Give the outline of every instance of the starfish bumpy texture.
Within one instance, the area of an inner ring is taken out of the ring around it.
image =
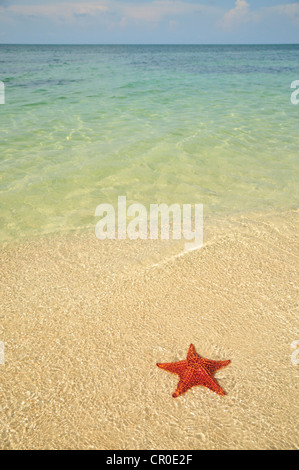
[[[215,372],[226,366],[231,362],[230,360],[222,361],[215,361],[206,359],[199,356],[196,352],[195,347],[191,344],[188,351],[187,359],[178,362],[157,364],[158,367],[162,369],[178,375],[180,379],[178,383],[176,391],[171,395],[175,398],[181,395],[194,386],[203,386],[208,388],[219,395],[226,395],[226,393],[220,386],[214,376]]]

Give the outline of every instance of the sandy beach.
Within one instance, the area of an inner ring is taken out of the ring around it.
[[[0,254],[0,285],[1,313],[0,340],[5,343],[5,365],[0,366],[0,447],[4,449],[298,449],[298,367],[291,363],[291,343],[298,338],[298,243],[299,213],[293,209],[286,212],[240,215],[208,223],[205,228],[205,243],[203,249],[179,256],[179,246],[169,246],[169,254],[159,242],[121,241],[99,242],[92,233],[46,237],[4,247]],[[202,387],[195,387],[177,400],[172,398],[178,378],[155,367],[157,362],[171,362],[185,358],[190,343],[194,344],[199,354],[209,359],[220,360],[230,359],[232,364],[215,374],[228,396],[221,397]]]

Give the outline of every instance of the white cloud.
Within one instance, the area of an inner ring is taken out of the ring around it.
[[[96,14],[105,12],[109,9],[106,4],[97,2],[77,3],[66,3],[62,2],[58,4],[32,5],[13,5],[6,8],[7,12],[17,15],[40,18],[43,17],[51,18],[57,20],[71,20],[77,16],[96,15]]]
[[[215,25],[219,27],[225,32],[229,33],[236,30],[246,23],[262,21],[269,22],[271,17],[276,18],[284,17],[297,24],[299,23],[299,2],[269,7],[260,7],[252,10],[248,1],[244,0],[236,0],[234,8],[227,11],[222,7],[213,6],[205,4],[203,5],[181,0],[156,0],[146,3],[132,3],[132,1],[102,0],[95,1],[79,2],[64,0],[56,3],[30,4],[30,0],[28,0],[28,4],[11,4],[6,1],[0,0],[1,21],[16,21],[21,16],[38,20],[47,18],[58,23],[82,21],[87,17],[98,19],[107,15],[106,20],[115,27],[129,28],[137,24],[142,26],[147,24],[154,27],[166,19],[169,29],[175,28],[178,21],[182,24],[181,18],[197,17],[200,24],[200,18],[210,17]]]
[[[287,4],[283,5],[279,5],[271,7],[265,7],[263,10],[264,16],[271,14],[281,16],[283,15],[287,17],[295,23],[299,24],[299,3],[297,2],[295,3]]]
[[[195,13],[205,13],[212,14],[219,13],[220,9],[219,8],[206,5],[197,4],[185,2],[178,0],[156,0],[147,4],[126,3],[123,6],[119,6],[124,15],[137,21],[142,21],[157,22],[168,16],[173,16],[171,17],[187,15]]]
[[[250,5],[246,0],[236,0],[234,8],[225,13],[225,14],[218,24],[227,32],[231,32],[239,28],[246,23],[253,22],[270,21],[270,18],[282,18],[282,16],[286,17],[296,24],[299,24],[299,2],[281,5],[262,7],[259,8],[254,11],[251,10]]]
[[[228,30],[232,30],[239,27],[243,24],[251,20],[252,20],[252,15],[250,11],[250,4],[245,0],[236,0],[235,7],[227,12],[221,20],[221,24],[223,28]]]
[[[174,17],[188,15],[198,13],[210,14],[219,16],[223,13],[223,9],[211,6],[185,2],[181,0],[155,0],[149,3],[143,3],[119,2],[111,0],[101,0],[97,2],[63,2],[54,4],[34,5],[27,4],[7,6],[6,11],[15,15],[19,15],[39,18],[40,17],[46,17],[58,20],[71,20],[78,16],[93,16],[102,13],[108,12],[120,17],[123,25],[129,21],[133,21],[137,23],[143,22],[156,23],[168,16]]]

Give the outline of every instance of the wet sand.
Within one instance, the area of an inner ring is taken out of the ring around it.
[[[299,447],[298,430],[298,367],[291,363],[291,343],[299,338],[298,323],[298,240],[299,212],[289,211],[285,213],[237,216],[205,226],[205,248],[179,256],[178,246],[167,247],[156,242],[100,242],[91,234],[49,237],[3,248],[0,253],[0,341],[5,342],[5,365],[0,367],[0,449],[294,449]],[[171,398],[177,383],[176,376],[156,368],[156,362],[171,362],[185,358],[190,343],[194,344],[199,355],[216,360],[232,359],[231,365],[215,374],[228,396],[221,397],[202,387],[195,387],[180,398]]]

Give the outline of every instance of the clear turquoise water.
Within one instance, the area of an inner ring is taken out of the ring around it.
[[[299,107],[291,104],[291,82],[299,78],[299,46],[10,46],[0,45],[0,79],[6,84],[6,104],[0,106],[0,201],[0,242],[93,226],[96,222],[94,214],[97,205],[104,202],[116,203],[118,195],[127,195],[128,202],[135,201],[147,205],[151,203],[204,203],[206,215],[298,207]]]

